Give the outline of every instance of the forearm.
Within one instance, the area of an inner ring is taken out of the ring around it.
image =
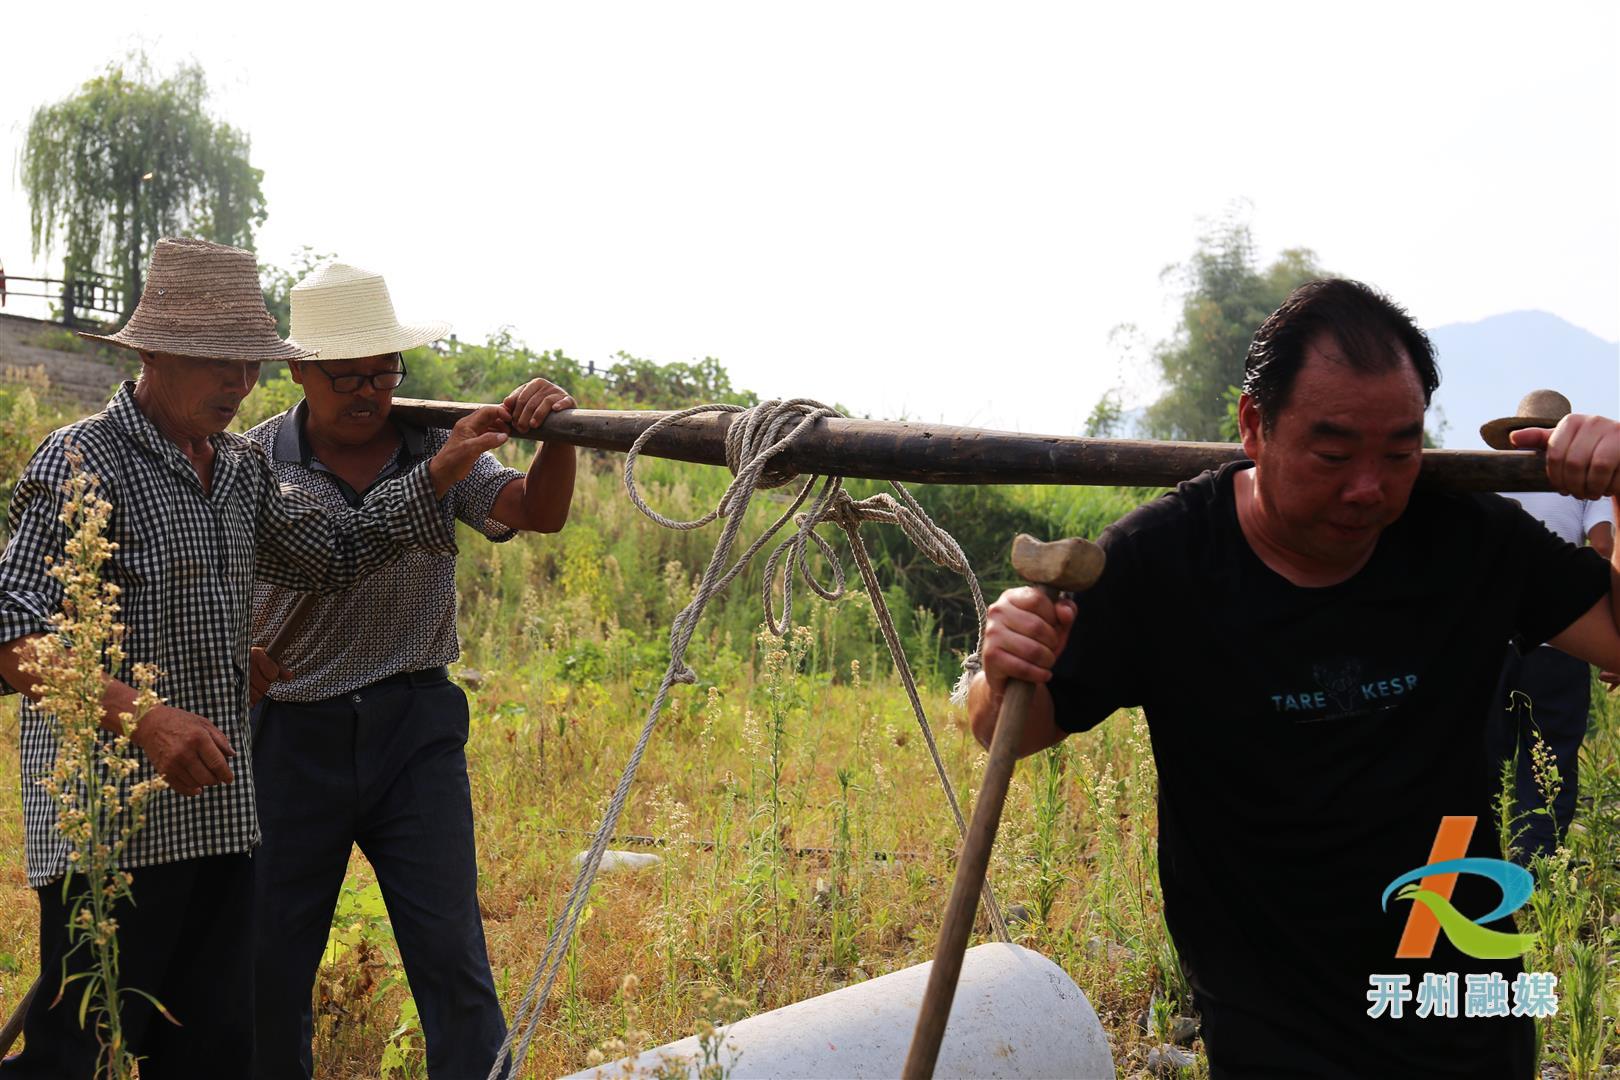
[[[12,640],[0,646],[0,676],[12,687],[32,701],[37,702],[42,695],[42,685],[38,675],[22,670],[29,653],[31,644],[46,635],[37,634]],[[134,714],[136,710],[136,691],[125,683],[105,675],[100,727],[114,734],[123,734],[123,725],[120,718],[125,713]]]
[[[489,515],[502,524],[517,530],[551,533],[559,531],[567,521],[574,488],[576,464],[575,449],[571,444],[548,442],[540,446],[524,478],[511,480],[499,493]]]
[[[429,460],[427,467],[434,500],[442,500],[449,491],[464,475],[450,463],[437,455]]]
[[[1592,530],[1587,539],[1609,564],[1610,587],[1609,592],[1609,611],[1618,636],[1620,633],[1620,545],[1613,544],[1614,526],[1620,526],[1620,495],[1612,495],[1611,502],[1612,525],[1607,530],[1600,526]],[[1604,533],[1608,533],[1606,549],[1597,543],[1605,538]]]
[[[1611,554],[1609,561],[1609,574],[1610,578],[1609,599],[1610,615],[1616,630],[1616,634],[1620,636],[1620,548]]]
[[[419,468],[373,488],[364,505],[356,510],[328,510],[297,489],[267,491],[258,520],[255,541],[255,576],[257,580],[301,591],[329,594],[347,589],[372,572],[410,550],[451,554],[455,552],[454,528],[433,494],[432,475]]]
[[[1045,685],[1036,684],[1029,699],[1029,708],[1018,756],[1025,757],[1050,747],[1061,741],[1068,734],[1056,724],[1052,696]],[[992,690],[989,679],[981,672],[971,681],[967,702],[971,729],[981,745],[988,749],[997,724],[1006,682],[999,693]]]
[[[576,449],[571,443],[547,442],[542,444],[532,461],[523,483],[522,510],[529,530],[541,532],[558,532],[567,521],[574,489],[576,469]]]

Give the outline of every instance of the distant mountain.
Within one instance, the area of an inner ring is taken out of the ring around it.
[[[1519,311],[1489,317],[1478,322],[1442,326],[1428,331],[1438,351],[1442,380],[1432,404],[1442,410],[1447,426],[1441,438],[1446,447],[1458,449],[1484,449],[1478,429],[1486,420],[1512,414],[1523,395],[1537,388],[1553,388],[1568,397],[1576,411],[1620,417],[1620,343],[1606,341],[1551,314],[1539,311]],[[1436,422],[1431,410],[1430,426]]]

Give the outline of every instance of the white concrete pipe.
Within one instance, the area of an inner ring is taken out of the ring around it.
[[[1112,1078],[1116,1073],[1104,1031],[1086,997],[1064,971],[1046,957],[1016,945],[983,944],[966,953],[935,1075],[939,1077],[1023,1077]],[[724,1029],[719,1060],[733,1078],[883,1078],[900,1076],[924,992],[931,961],[743,1020]],[[672,1074],[657,1071],[667,1063],[689,1062],[688,1075],[696,1077],[702,1051],[696,1036],[653,1049],[632,1060],[623,1060],[573,1074],[568,1080]]]

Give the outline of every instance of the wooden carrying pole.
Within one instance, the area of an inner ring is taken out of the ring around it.
[[[1245,455],[1238,444],[1101,439],[1026,434],[922,423],[830,418],[820,421],[776,461],[801,473],[873,479],[962,484],[1025,484],[1170,486]],[[1541,456],[1533,451],[1424,451],[1419,486],[1433,491],[1550,491]],[[549,415],[537,430],[518,437],[563,442],[596,449],[627,451],[638,436],[668,412],[571,409]],[[642,450],[649,455],[712,465],[725,465],[724,434],[737,413],[709,413],[688,418],[659,431]],[[396,398],[392,414],[426,426],[448,428],[481,405]]]

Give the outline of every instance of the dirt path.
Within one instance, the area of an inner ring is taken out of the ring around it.
[[[138,367],[133,354],[87,342],[51,322],[0,314],[0,378],[31,380],[36,377],[31,373],[42,369],[49,382],[47,397],[66,408],[82,413],[96,412],[105,405],[120,380],[134,377]]]

